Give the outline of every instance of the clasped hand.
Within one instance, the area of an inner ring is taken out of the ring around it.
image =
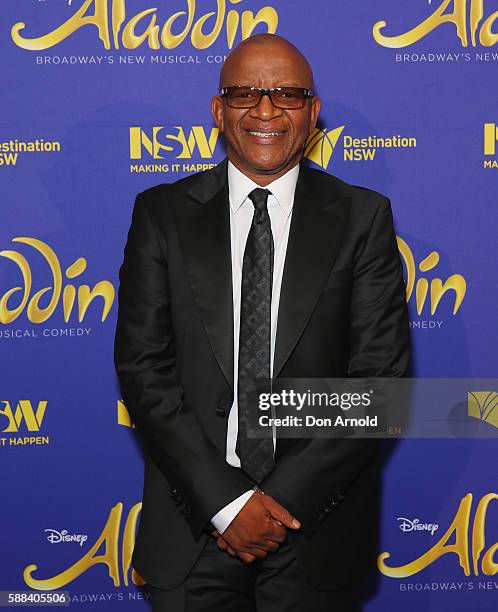
[[[266,557],[269,552],[275,551],[284,540],[286,535],[286,528],[297,530],[301,525],[288,511],[269,495],[265,495],[260,491],[256,491],[249,499],[222,535],[215,529],[211,534],[216,540],[218,547],[232,556],[237,556],[244,562],[248,564],[258,559]]]

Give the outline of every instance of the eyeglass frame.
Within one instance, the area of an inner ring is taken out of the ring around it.
[[[310,88],[304,88],[289,86],[288,87],[284,86],[268,88],[263,88],[247,85],[238,85],[221,88],[219,96],[227,99],[227,103],[229,107],[244,110],[248,110],[256,107],[260,103],[263,96],[267,95],[275,108],[280,108],[284,110],[299,110],[304,108],[307,99],[310,99],[314,97],[314,91]],[[285,89],[298,90],[304,94],[303,102],[301,106],[287,108],[274,104],[271,95],[274,91],[280,91]],[[229,94],[238,89],[248,89],[252,91],[257,91],[260,95],[259,100],[252,106],[243,107],[231,106],[228,102],[228,98]]]

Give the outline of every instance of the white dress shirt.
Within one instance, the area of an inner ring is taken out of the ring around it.
[[[238,427],[238,414],[237,391],[241,289],[243,256],[254,213],[254,206],[248,195],[259,186],[228,161],[228,177],[230,212],[234,330],[234,400],[228,417],[226,459],[230,465],[240,468],[241,464],[236,452],[236,446]],[[282,278],[292,213],[295,191],[299,170],[298,164],[285,174],[265,187],[270,191],[267,203],[274,244],[273,282],[271,304],[270,350],[270,376],[272,376],[278,311]],[[210,521],[221,534],[226,529],[253,493],[252,489],[243,494],[218,512]],[[275,448],[275,435],[273,439]]]

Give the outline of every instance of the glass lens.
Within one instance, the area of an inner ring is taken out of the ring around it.
[[[251,88],[240,87],[233,90],[228,94],[227,99],[230,105],[237,108],[250,108],[258,104],[261,96],[260,92],[256,90],[252,90]]]
[[[304,105],[305,96],[302,89],[288,87],[290,88],[282,88],[276,91],[273,91],[271,95],[273,104],[278,107],[290,109],[295,108],[300,108]]]

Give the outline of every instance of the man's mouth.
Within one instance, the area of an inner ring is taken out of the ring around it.
[[[286,132],[282,131],[267,131],[251,130],[247,130],[249,134],[256,137],[267,138],[275,137],[283,135]]]

